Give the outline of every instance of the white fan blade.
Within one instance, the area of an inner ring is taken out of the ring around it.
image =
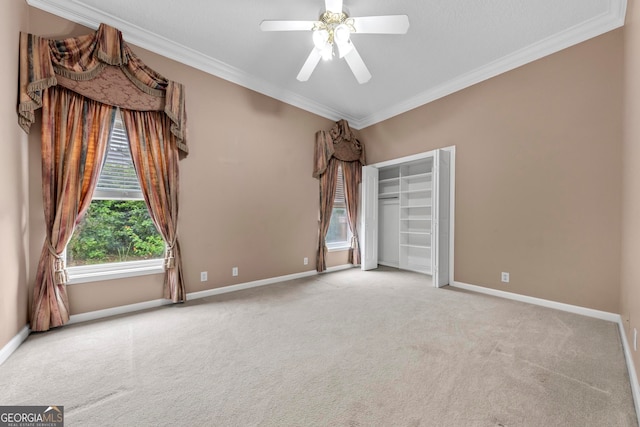
[[[326,11],[328,11],[336,13],[341,13],[342,11],[343,1],[341,0],[325,0],[325,5]]]
[[[388,15],[386,16],[356,17],[353,18],[354,21],[355,33],[376,34],[404,34],[408,31],[409,25],[408,15]]]
[[[371,78],[371,75],[364,62],[355,47],[354,45],[351,50],[346,54],[344,58],[351,69],[358,82],[361,84],[368,82]]]
[[[311,31],[316,23],[318,21],[289,21],[269,20],[265,20],[260,23],[260,29],[263,31]]]
[[[320,50],[314,47],[304,64],[299,73],[296,79],[302,82],[307,81],[316,67],[322,56],[322,54]]]

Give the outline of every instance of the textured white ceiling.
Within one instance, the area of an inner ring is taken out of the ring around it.
[[[622,26],[626,11],[626,0],[344,0],[344,8],[350,16],[365,16],[407,14],[411,27],[406,35],[353,35],[352,39],[373,76],[367,84],[358,84],[344,60],[321,61],[308,82],[298,82],[295,77],[313,46],[310,32],[260,32],[258,25],[264,19],[316,20],[324,10],[324,0],[240,0],[232,1],[186,0],[26,0],[31,5],[93,28],[104,22],[120,29],[127,41],[275,98],[334,120],[345,118],[356,128],[368,126],[549,54]]]

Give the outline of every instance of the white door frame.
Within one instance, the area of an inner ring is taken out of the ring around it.
[[[450,146],[439,149],[449,152],[451,161],[449,181],[450,183],[450,201],[449,212],[450,216],[449,227],[449,284],[454,283],[454,245],[455,237],[454,233],[455,227],[455,158],[456,146]],[[434,157],[434,153],[438,149],[430,151],[376,163],[375,164],[367,165],[378,169],[390,166],[394,166],[400,164],[430,157]],[[363,198],[362,205],[365,206],[364,198],[366,193],[364,180],[361,193]],[[367,231],[364,229],[358,233],[362,236]],[[365,228],[365,221],[361,221],[361,225]]]

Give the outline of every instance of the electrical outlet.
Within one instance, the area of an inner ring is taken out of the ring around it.
[[[232,276],[238,276],[238,267],[233,267],[232,270]]]
[[[508,283],[510,279],[509,274],[508,272],[502,272],[501,275],[501,281],[505,283]]]
[[[201,282],[206,282],[208,279],[208,272],[206,271],[202,272],[200,278]]]
[[[303,262],[304,265],[308,265],[308,258],[306,257],[304,257]]]
[[[634,351],[637,351],[637,337],[638,335],[637,330],[638,329],[634,328],[634,336],[633,341],[634,347]]]

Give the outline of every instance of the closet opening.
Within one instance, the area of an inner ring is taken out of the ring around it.
[[[453,279],[453,246],[454,176],[455,146],[441,149],[370,165],[363,168],[361,230],[362,270],[370,270],[382,265],[421,273],[432,276],[434,286],[439,287],[449,284]]]

